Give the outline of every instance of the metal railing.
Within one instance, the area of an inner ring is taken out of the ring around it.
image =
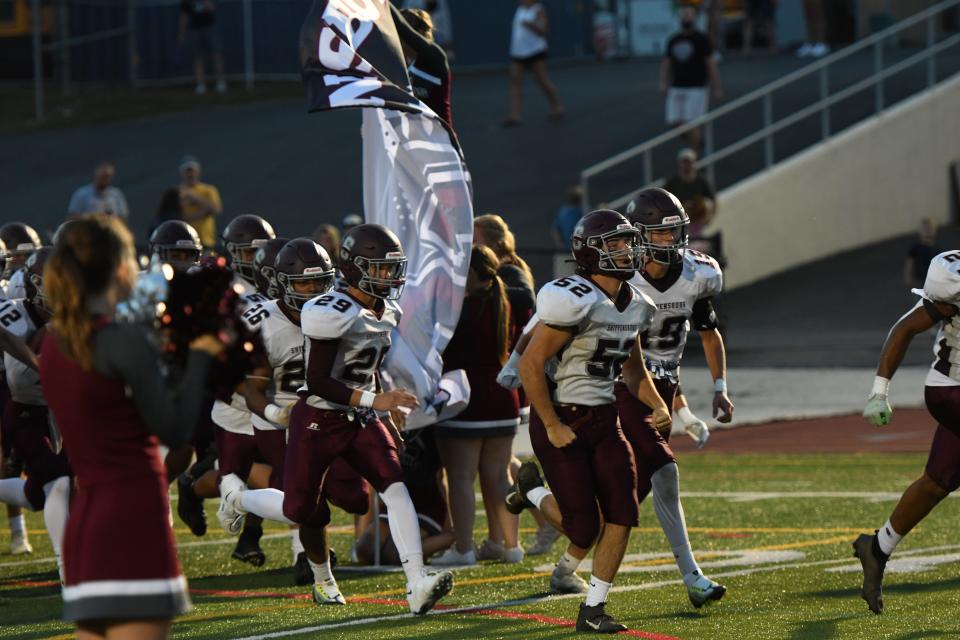
[[[698,128],[703,128],[704,156],[695,165],[715,184],[715,172],[717,163],[752,145],[763,143],[764,169],[775,164],[775,134],[819,113],[820,142],[832,136],[830,107],[860,92],[873,88],[874,98],[873,112],[864,117],[871,117],[883,111],[888,105],[884,84],[884,80],[926,60],[926,91],[937,84],[937,54],[960,43],[960,32],[937,41],[935,20],[947,11],[960,7],[960,0],[945,0],[845,48],[827,56],[707,113],[701,117],[675,128],[581,171],[581,185],[588,210],[597,202],[606,202],[610,208],[622,207],[642,189],[660,184],[663,180],[654,178],[654,151]],[[715,148],[715,125],[718,118],[735,112],[760,101],[762,110],[762,128],[719,149]],[[645,185],[613,198],[592,198],[590,181],[619,168],[638,158],[642,165],[642,179],[635,182]],[[773,93],[815,75],[819,78],[819,100],[774,121]],[[830,69],[833,65],[869,48],[873,49],[873,71],[870,76],[834,92],[830,93]],[[884,47],[896,36],[921,24],[925,25],[925,41],[922,50],[884,68]]]

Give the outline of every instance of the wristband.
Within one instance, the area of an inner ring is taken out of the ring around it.
[[[885,397],[888,395],[890,380],[881,376],[876,376],[873,385],[871,392],[871,395],[876,395]]]
[[[714,387],[715,393],[726,393],[727,389],[726,383],[723,378],[719,378],[714,381]]]
[[[265,406],[263,412],[265,418],[269,421],[276,424],[280,424],[280,417],[284,409],[275,404],[271,403]]]
[[[376,397],[376,394],[372,392],[363,390],[361,393],[357,406],[365,408],[372,408],[374,401]]]

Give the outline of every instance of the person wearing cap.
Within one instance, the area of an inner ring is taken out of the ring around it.
[[[76,216],[89,213],[105,213],[126,220],[129,213],[126,199],[122,191],[112,185],[115,173],[115,167],[111,162],[105,161],[96,166],[92,182],[77,189],[73,194],[69,202],[67,216]]]
[[[223,209],[218,189],[213,185],[200,182],[201,166],[198,160],[192,156],[186,156],[181,160],[180,167],[181,182],[179,188],[182,214],[183,220],[189,223],[197,232],[204,247],[208,249],[215,247],[217,239],[215,218],[222,213]]]
[[[716,214],[716,197],[714,187],[705,177],[699,174],[696,164],[698,157],[696,152],[690,148],[684,148],[677,155],[678,173],[667,180],[663,187],[679,199],[691,220],[689,230],[690,236],[695,238],[702,235],[703,228],[707,226]]]

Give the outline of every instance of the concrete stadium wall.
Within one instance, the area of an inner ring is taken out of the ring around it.
[[[722,191],[718,197],[718,217],[707,233],[723,230],[725,253],[729,259],[725,280],[727,289],[738,287],[829,255],[911,232],[925,216],[947,223],[951,209],[949,165],[960,158],[960,75],[931,91],[908,100],[764,172]]]

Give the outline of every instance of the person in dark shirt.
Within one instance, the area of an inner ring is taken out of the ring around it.
[[[723,95],[716,58],[709,37],[695,28],[696,11],[690,7],[685,7],[680,11],[681,31],[669,39],[660,69],[660,93],[666,96],[666,124],[670,127],[676,127],[700,117],[706,113],[708,106],[708,87],[712,88],[714,101],[722,100]],[[693,128],[687,135],[688,146],[699,151],[701,138],[699,128]]]
[[[205,57],[209,57],[212,61],[217,78],[216,89],[218,93],[224,93],[227,87],[225,79],[222,51],[215,23],[216,7],[214,0],[181,0],[178,36],[178,44],[183,44],[189,30],[193,52],[193,61],[196,79],[195,93],[201,95],[206,93],[205,68]]]
[[[433,39],[433,24],[428,12],[417,9],[407,9],[399,10],[391,4],[391,10],[403,49],[414,95],[433,110],[447,125],[448,129],[453,134],[451,106],[451,73],[446,53]]]
[[[936,245],[936,236],[937,226],[935,220],[931,218],[924,218],[921,223],[917,239],[909,248],[904,270],[904,281],[909,286],[922,288],[924,283],[931,260],[943,250]]]
[[[716,197],[714,188],[708,180],[698,172],[696,165],[697,155],[693,149],[685,148],[678,153],[678,173],[667,180],[663,188],[677,197],[681,202],[690,219],[689,234],[694,238],[702,236],[703,230],[712,220],[716,212]]]

